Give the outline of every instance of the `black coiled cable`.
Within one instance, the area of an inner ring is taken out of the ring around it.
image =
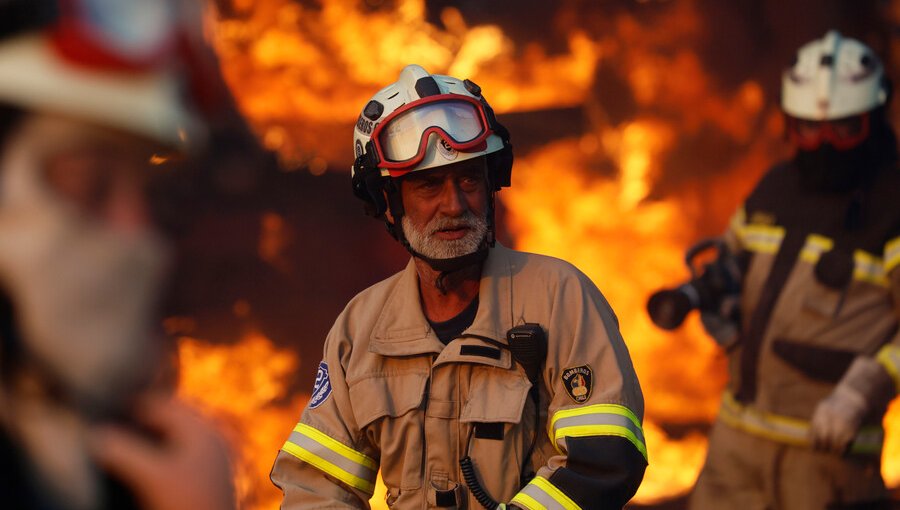
[[[460,469],[467,486],[477,501],[486,509],[491,510],[496,510],[501,504],[492,499],[484,490],[479,481],[475,472],[471,458],[467,455],[459,461]]]

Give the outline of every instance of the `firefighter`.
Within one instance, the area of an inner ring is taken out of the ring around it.
[[[619,509],[635,494],[646,466],[646,448],[642,431],[643,397],[613,311],[590,279],[562,260],[509,250],[495,242],[494,194],[509,183],[512,155],[508,132],[499,124],[475,82],[429,73],[417,64],[403,68],[397,81],[378,92],[364,107],[354,130],[353,190],[375,217],[383,218],[390,232],[413,255],[406,269],[355,296],[338,318],[326,340],[311,399],[275,461],[271,478],[284,494],[282,508],[368,508],[379,469],[387,489],[386,501],[389,508],[568,508]]]
[[[65,0],[8,0],[0,3],[0,496],[4,508],[67,509],[142,508],[155,510],[233,508],[227,463],[220,440],[210,425],[182,404],[157,396],[140,397],[132,412],[132,403],[151,386],[164,360],[154,307],[169,252],[148,213],[147,187],[152,174],[151,155],[171,152],[200,132],[199,125],[178,92],[178,79],[171,58],[175,40],[172,5],[156,0]]]
[[[723,238],[740,271],[739,314],[703,312],[703,322],[711,336],[727,349],[730,378],[710,439],[708,456],[689,502],[694,510],[727,508],[770,509],[882,508],[888,499],[879,466],[883,435],[881,424],[887,405],[900,385],[900,335],[897,330],[900,307],[900,215],[896,194],[900,187],[896,142],[886,111],[891,90],[882,64],[870,47],[832,31],[800,48],[794,62],[783,72],[781,101],[788,135],[795,151],[791,160],[773,166],[735,214]]]

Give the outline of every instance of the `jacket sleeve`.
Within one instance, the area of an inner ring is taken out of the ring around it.
[[[891,290],[894,313],[900,323],[900,234],[886,242],[883,259],[885,271]],[[883,368],[885,372],[892,380],[891,398],[900,392],[900,332],[897,332],[876,354],[875,358]]]
[[[543,376],[551,397],[547,410],[549,439],[557,452],[538,471],[536,475],[512,500],[512,504],[527,509],[562,508],[621,509],[637,490],[647,465],[647,452],[642,429],[643,399],[628,351],[618,330],[618,322],[607,302],[590,280],[575,269],[575,274],[563,278],[558,289],[548,330],[549,351]]]
[[[309,509],[367,509],[374,490],[378,468],[378,454],[356,426],[351,407],[340,353],[348,356],[350,342],[342,341],[336,324],[326,341],[324,358],[319,367],[312,396],[298,423],[292,431],[277,456],[270,475],[271,481],[283,491],[282,509],[292,510]]]

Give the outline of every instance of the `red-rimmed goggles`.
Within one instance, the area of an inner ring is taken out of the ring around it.
[[[487,138],[495,132],[493,114],[479,99],[459,94],[442,94],[423,98],[400,107],[389,115],[375,127],[366,148],[367,156],[377,158],[373,166],[389,170],[409,169],[421,163],[425,156],[430,135],[437,134],[451,148],[461,152],[483,151],[487,146]]]
[[[817,121],[806,120],[788,116],[788,131],[791,141],[802,150],[814,150],[820,147],[826,141],[839,150],[846,150],[854,148],[864,141],[870,134],[871,113],[867,112],[862,114],[840,119]]]

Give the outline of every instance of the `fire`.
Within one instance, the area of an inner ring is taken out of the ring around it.
[[[210,13],[207,32],[223,64],[223,73],[240,106],[267,147],[277,151],[286,163],[305,163],[318,156],[330,161],[343,161],[350,139],[346,126],[356,119],[361,107],[377,88],[393,81],[404,65],[414,62],[434,72],[469,77],[494,92],[490,100],[497,112],[532,110],[553,106],[581,104],[587,96],[602,47],[578,31],[568,37],[569,52],[558,56],[547,55],[537,44],[524,49],[523,59],[516,56],[514,43],[497,27],[489,25],[469,27],[457,9],[447,7],[440,18],[445,28],[439,28],[425,20],[425,0],[399,0],[391,6],[365,11],[357,0],[334,0],[311,6],[287,0],[270,0],[236,5],[230,13]],[[560,100],[559,90],[567,94]]]
[[[233,446],[236,476],[235,487],[242,508],[277,508],[282,495],[267,479],[276,454],[293,427],[308,399],[308,395],[288,395],[289,381],[295,375],[299,360],[292,351],[275,347],[270,340],[258,333],[248,333],[239,343],[232,345],[216,344],[188,337],[180,338],[178,344],[180,377],[178,393],[219,419],[225,427],[226,434]]]
[[[676,334],[662,332],[650,323],[644,308],[648,295],[659,288],[688,278],[682,261],[685,248],[701,237],[721,233],[729,216],[770,163],[783,155],[781,117],[759,83],[747,80],[726,92],[696,54],[705,28],[695,1],[665,3],[666,15],[642,21],[626,10],[610,16],[602,32],[571,28],[565,37],[565,51],[550,52],[537,42],[515,42],[496,25],[469,25],[457,8],[443,9],[439,27],[426,19],[425,0],[296,2],[288,0],[233,0],[229,9],[208,14],[208,35],[222,62],[223,73],[241,108],[264,144],[291,166],[306,165],[316,171],[349,164],[350,128],[365,101],[380,87],[393,81],[404,64],[419,63],[431,72],[471,78],[482,86],[498,114],[576,106],[590,122],[581,135],[554,140],[523,154],[518,147],[513,186],[501,194],[517,249],[553,255],[571,261],[597,283],[616,311],[644,390],[650,466],[635,501],[649,504],[685,494],[694,482],[706,452],[705,428],[715,417],[724,380],[724,358],[693,316]],[[248,407],[236,410],[231,396],[217,401],[236,422],[251,419],[254,427],[242,449],[268,469],[271,458],[259,452],[275,452],[303,406],[300,395],[289,405],[277,404],[286,398],[282,388],[274,399],[246,396],[267,413]],[[677,158],[684,143],[712,136],[739,148],[740,155],[713,169],[696,167],[703,157]],[[900,404],[895,403],[885,422],[889,432],[883,470],[888,485],[900,486]],[[635,111],[615,116],[603,76],[612,75],[625,86]],[[269,484],[259,475],[242,483],[255,508],[271,507],[276,496],[256,499],[251,490]],[[227,349],[204,346],[195,361],[216,371],[220,362],[203,361],[204,356],[228,356]],[[268,219],[273,241],[264,253],[276,253],[282,223],[274,217]],[[207,378],[185,361],[183,371]],[[230,350],[251,342],[261,349],[258,337],[250,337]],[[197,355],[196,342],[181,348]],[[270,355],[289,355],[268,345]],[[231,389],[242,395],[248,386],[241,384]],[[382,486],[372,501],[382,504]],[[261,429],[272,430],[263,440]]]

